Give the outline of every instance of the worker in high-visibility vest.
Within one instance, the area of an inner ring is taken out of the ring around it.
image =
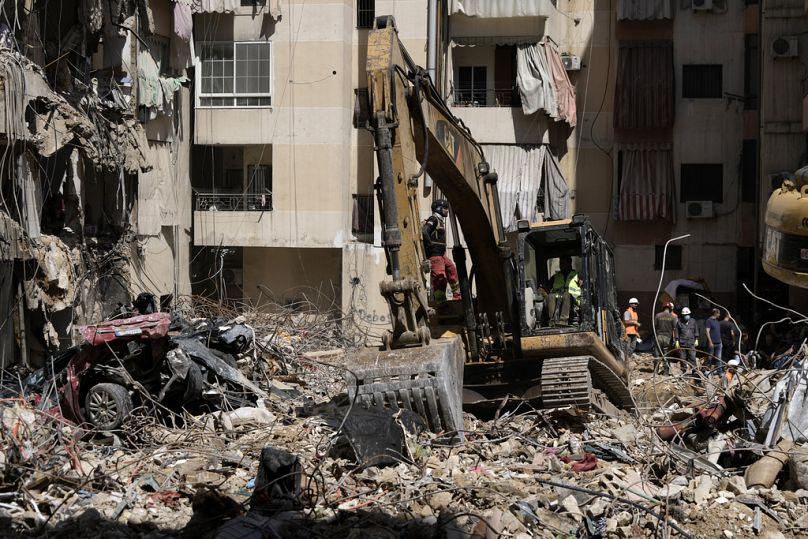
[[[639,303],[637,298],[632,297],[629,301],[629,305],[623,316],[623,321],[625,328],[625,332],[629,339],[629,354],[633,354],[635,351],[637,343],[639,340],[639,331],[640,323],[638,320],[638,315],[637,310]]]
[[[575,314],[575,310],[578,306],[581,295],[581,286],[578,274],[572,267],[572,258],[568,256],[562,256],[559,261],[559,271],[554,274],[550,282],[550,291],[548,299],[549,316],[551,323],[565,325],[570,323],[570,316]]]

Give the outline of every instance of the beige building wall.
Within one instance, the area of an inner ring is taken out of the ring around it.
[[[134,296],[141,292],[150,292],[156,295],[171,294],[179,295],[191,293],[190,270],[190,256],[192,221],[192,194],[190,176],[191,117],[193,93],[188,89],[182,88],[174,95],[174,110],[171,116],[163,114],[145,122],[144,126],[151,153],[152,171],[139,174],[136,206],[132,214],[135,236],[130,245],[130,292]],[[155,22],[155,36],[169,40],[170,65],[177,74],[191,65],[191,49],[189,44],[177,38],[173,32],[171,11],[173,4],[167,0],[152,0],[150,4]]]

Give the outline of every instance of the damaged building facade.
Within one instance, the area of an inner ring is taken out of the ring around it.
[[[4,147],[0,176],[2,184],[2,266],[0,292],[4,311],[0,352],[0,362],[4,367],[18,362],[38,367],[47,354],[74,344],[74,325],[109,317],[143,291],[166,297],[189,292],[190,198],[190,93],[186,69],[192,65],[190,34],[183,31],[182,19],[190,26],[191,4],[165,0],[104,2],[91,0],[62,1],[22,0],[2,4],[2,69]]]

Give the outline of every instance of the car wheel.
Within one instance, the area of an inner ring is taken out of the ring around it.
[[[90,388],[85,399],[85,414],[90,423],[102,431],[118,429],[125,419],[131,412],[133,407],[131,397],[125,387],[112,383],[100,383]]]

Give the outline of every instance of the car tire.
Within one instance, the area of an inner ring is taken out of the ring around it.
[[[105,431],[118,429],[133,409],[132,399],[126,388],[118,384],[112,383],[100,383],[91,387],[85,398],[85,416],[90,423],[100,430]]]

